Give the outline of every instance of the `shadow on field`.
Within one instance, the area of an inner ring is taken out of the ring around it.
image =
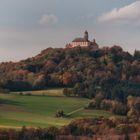
[[[7,105],[16,105],[20,106],[23,105],[19,102],[6,99],[0,99],[0,105],[6,104]]]

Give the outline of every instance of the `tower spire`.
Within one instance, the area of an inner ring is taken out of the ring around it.
[[[88,40],[88,34],[87,29],[84,34],[84,38],[87,42]]]

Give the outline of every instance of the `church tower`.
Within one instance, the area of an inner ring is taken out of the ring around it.
[[[86,30],[84,34],[84,38],[87,42],[88,40],[88,32]]]

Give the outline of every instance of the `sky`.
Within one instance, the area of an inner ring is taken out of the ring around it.
[[[40,51],[49,47],[65,47],[65,43],[69,43],[76,37],[82,37],[85,30],[88,30],[91,41],[94,37],[100,46],[100,47],[118,45],[122,47],[126,51],[133,53],[135,49],[140,49],[140,0],[0,0],[0,62],[7,61],[18,61],[30,57],[34,56],[40,52]]]

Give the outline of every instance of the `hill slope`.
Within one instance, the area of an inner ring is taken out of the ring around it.
[[[97,93],[102,92],[106,98],[118,98],[123,101],[125,100],[128,95],[132,95],[139,96],[140,88],[140,52],[136,51],[134,56],[124,51],[121,47],[117,46],[110,47],[112,48],[107,47],[100,49],[96,51],[86,48],[81,48],[79,47],[71,49],[55,48],[49,48],[44,50],[38,55],[32,58],[27,59],[16,63],[11,62],[7,63],[0,63],[0,86],[3,88],[9,89],[13,91],[21,90],[44,89],[50,87],[74,87],[72,93],[80,96],[89,97],[94,97]]]

